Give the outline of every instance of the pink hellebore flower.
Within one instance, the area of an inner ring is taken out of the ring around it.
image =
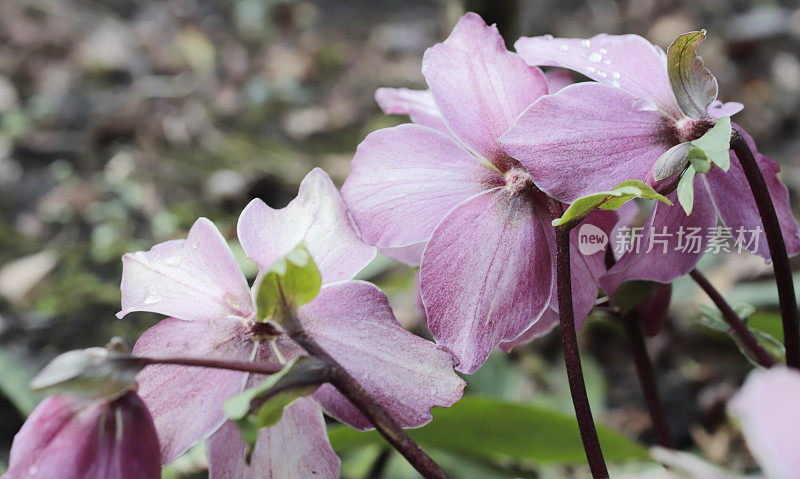
[[[739,420],[749,448],[768,479],[795,479],[800,471],[800,456],[797,452],[797,446],[800,440],[800,372],[780,366],[765,370],[756,370],[751,373],[740,390],[729,404],[729,412]]]
[[[158,439],[153,421],[143,401],[135,392],[129,391],[121,396],[111,399],[86,399],[64,395],[48,397],[36,408],[15,437],[10,454],[9,469],[2,477],[6,479],[38,478],[81,479],[156,479],[161,477],[161,464]]]
[[[502,150],[498,140],[521,112],[549,90],[542,70],[527,65],[515,54],[507,51],[496,27],[486,25],[478,15],[470,13],[461,18],[447,40],[425,51],[422,71],[431,90],[379,89],[375,98],[386,113],[408,114],[414,123],[372,132],[359,146],[341,193],[365,239],[391,256],[413,263],[421,262],[420,287],[430,329],[437,342],[455,353],[461,372],[472,373],[481,366],[495,346],[508,349],[549,331],[557,322],[554,282],[554,233],[547,207],[548,198],[537,188],[538,178]],[[602,254],[584,257],[576,254],[572,261],[576,314],[579,324],[591,308],[598,292],[597,279],[604,270]],[[608,220],[612,215],[598,215],[599,220]]]
[[[527,168],[542,191],[561,201],[570,202],[581,196],[608,189],[627,179],[644,180],[663,188],[665,182],[655,182],[654,168],[659,158],[668,151],[678,155],[687,142],[695,139],[712,126],[717,118],[734,114],[743,108],[739,103],[722,104],[716,100],[717,82],[709,72],[701,104],[677,100],[669,81],[666,56],[662,50],[637,35],[602,35],[586,39],[562,39],[549,36],[520,39],[515,45],[518,52],[530,65],[564,67],[581,73],[596,81],[571,85],[550,96],[543,97],[524,112],[501,139],[504,149]],[[681,207],[656,204],[642,232],[639,251],[627,251],[600,281],[604,289],[612,295],[623,281],[648,280],[667,283],[690,271],[701,257],[718,218],[729,228],[738,244],[767,259],[769,253],[764,233],[752,232],[761,226],[760,216],[742,169],[732,152],[731,165],[727,173],[716,167],[694,178],[694,208],[688,217]],[[756,154],[777,211],[790,255],[800,252],[798,227],[790,212],[787,189],[777,178],[778,164],[764,155]],[[688,248],[682,243],[693,230],[698,239],[697,245]],[[673,191],[668,197],[677,205],[677,195]],[[745,135],[754,152],[754,141]]]
[[[261,272],[303,242],[322,273],[323,286],[317,297],[298,311],[299,320],[307,332],[340,363],[404,427],[417,427],[429,422],[431,406],[450,406],[462,396],[464,382],[453,370],[453,357],[447,352],[403,329],[394,317],[385,295],[375,285],[350,279],[375,256],[375,248],[362,242],[332,181],[322,170],[315,169],[302,181],[298,196],[284,209],[274,210],[256,198],[244,209],[238,223],[238,237],[248,257],[257,263]],[[174,240],[155,246],[149,251],[125,255],[122,285],[122,316],[133,311],[150,311],[170,316],[145,332],[134,347],[135,354],[156,356],[175,355],[286,362],[304,351],[269,324],[256,322],[256,309],[246,280],[224,238],[209,220],[200,218],[191,229],[186,240]],[[338,477],[341,465],[328,442],[322,411],[357,429],[367,429],[372,426],[332,385],[323,385],[311,396],[298,399],[285,409],[278,424],[261,430],[249,466],[245,461],[246,447],[233,423],[225,419],[222,407],[224,400],[265,379],[239,372],[164,365],[147,367],[139,376],[140,392],[152,413],[162,442],[163,463],[168,464],[195,443],[207,437],[210,472],[213,477]]]

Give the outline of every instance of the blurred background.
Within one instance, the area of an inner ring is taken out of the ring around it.
[[[463,11],[472,10],[498,25],[510,48],[519,35],[591,36],[598,33],[638,33],[664,48],[680,33],[701,28],[710,30],[700,54],[720,82],[720,99],[745,103],[745,110],[734,118],[758,140],[759,149],[782,164],[784,179],[796,199],[800,186],[800,7],[796,1],[516,0],[501,1],[413,0],[1,0],[0,5],[0,472],[14,435],[39,398],[27,391],[26,382],[45,362],[61,351],[104,344],[114,334],[132,343],[158,317],[140,313],[118,321],[121,254],[183,236],[199,215],[212,219],[234,245],[237,214],[255,196],[278,208],[293,198],[300,180],[314,166],[322,166],[339,185],[347,175],[354,149],[369,131],[406,121],[381,115],[372,97],[377,86],[425,87],[420,71],[423,50],[444,38]],[[679,281],[664,332],[648,341],[676,445],[742,471],[753,465],[735,429],[727,423],[724,405],[751,366],[724,332],[714,331],[715,312],[704,308],[707,300],[693,284]],[[620,434],[649,446],[653,441],[623,329],[613,321],[598,314],[581,333],[585,369],[596,418]],[[469,382],[469,395],[493,397],[568,414],[572,413],[560,352],[558,332],[507,355],[495,355]],[[756,307],[750,325],[781,339],[770,267],[755,257],[715,255],[700,266],[731,301]],[[500,454],[484,458],[442,450],[458,477],[585,477],[579,462]],[[426,336],[418,310],[412,269],[380,258],[362,275],[385,288],[403,325]],[[346,477],[414,477],[402,462],[376,445],[344,451]],[[204,477],[202,453],[191,453],[165,474],[170,477]],[[554,432],[532,430],[526,434],[543,438]],[[638,465],[622,464],[618,468],[637,470]]]

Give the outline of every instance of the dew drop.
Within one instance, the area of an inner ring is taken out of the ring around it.
[[[552,34],[544,34],[542,38],[549,41],[549,40],[553,40],[553,38],[554,38]]]
[[[593,67],[587,67],[586,70],[588,73],[593,73],[595,72],[595,68]]]
[[[192,242],[191,245],[192,249],[197,249],[199,246],[200,245],[196,242]]]
[[[591,44],[590,40],[586,39],[585,40],[581,40],[581,45],[586,48],[588,48],[592,45]]]
[[[602,61],[604,62],[603,63],[607,65],[612,63],[610,59],[606,59]]]
[[[590,62],[599,63],[602,59],[602,55],[596,52],[594,52],[590,54],[588,58]]]
[[[159,302],[163,299],[158,295],[158,292],[156,288],[151,286],[149,290],[149,294],[148,295],[144,300],[144,304],[154,304]]]
[[[621,74],[618,72],[612,72],[612,78],[616,80],[617,80],[621,78]]]
[[[620,87],[620,83],[616,80],[613,80],[611,83],[612,86],[616,87]]]
[[[180,258],[176,256],[171,256],[164,259],[164,264],[168,266],[177,266],[180,262]]]
[[[570,48],[566,45],[561,45],[560,48],[562,51],[566,51]]]
[[[600,50],[599,48],[599,53],[604,55],[608,53],[608,52],[605,48],[601,48]]]
[[[597,74],[599,76],[602,78],[606,78],[607,77],[607,73],[603,71],[598,71]]]

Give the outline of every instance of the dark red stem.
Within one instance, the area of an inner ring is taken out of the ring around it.
[[[726,321],[745,347],[749,352],[751,357],[763,367],[768,368],[776,364],[776,360],[769,352],[764,349],[743,321],[727,302],[724,298],[708,280],[702,273],[695,269],[688,273],[694,280],[705,292],[720,311]]]
[[[659,394],[653,364],[647,351],[643,332],[635,310],[620,318],[629,340],[639,381],[643,395],[651,420],[658,445],[668,448],[674,448],[671,436]]]
[[[739,130],[734,130],[731,142],[731,147],[735,153],[744,171],[761,217],[773,265],[782,317],[787,366],[800,369],[800,323],[798,323],[798,311],[790,265],[786,248],[777,214],[762,173],[751,150]]]
[[[587,459],[593,478],[598,479],[605,479],[609,476],[597,434],[589,402],[580,360],[574,316],[571,283],[570,248],[570,229],[562,227],[556,227],[557,290],[560,328],[566,367],[571,394],[581,437]]]

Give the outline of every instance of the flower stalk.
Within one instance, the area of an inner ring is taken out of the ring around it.
[[[769,368],[776,364],[775,358],[765,349],[761,345],[743,321],[722,296],[703,274],[696,269],[688,273],[692,278],[709,297],[719,310],[731,328],[740,339],[749,352],[751,357],[763,367]],[[788,346],[787,348],[787,358],[788,356]]]
[[[768,190],[762,173],[756,161],[754,154],[739,131],[735,129],[731,139],[731,147],[739,160],[751,189],[763,224],[773,266],[778,293],[783,325],[787,365],[800,370],[800,323],[798,323],[798,310],[789,260],[781,228],[773,202]]]
[[[634,308],[630,313],[624,315],[620,319],[629,341],[642,392],[651,420],[656,439],[658,445],[667,448],[674,448],[674,446],[658,390],[653,364],[647,352],[644,335]]]
[[[569,385],[581,437],[588,463],[594,479],[603,479],[609,476],[597,434],[589,402],[582,370],[575,324],[572,294],[570,254],[570,225],[566,224],[555,228],[556,234],[556,274],[560,329]],[[551,212],[554,218],[560,217],[563,209],[559,203],[552,201]]]

